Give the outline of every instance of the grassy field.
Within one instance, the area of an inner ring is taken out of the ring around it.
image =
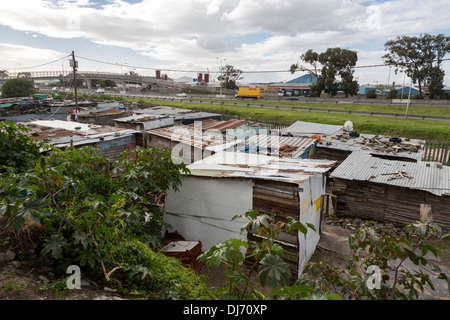
[[[427,139],[450,140],[450,123],[441,121],[421,120],[398,118],[368,116],[347,114],[330,114],[321,112],[294,110],[249,107],[209,104],[180,101],[133,99],[136,101],[168,106],[192,109],[209,112],[233,115],[237,115],[241,117],[255,119],[288,123],[292,123],[296,121],[302,121],[327,124],[342,125],[348,120],[353,122],[355,131],[364,132],[369,132],[421,139]],[[380,106],[365,106],[372,108],[367,111],[373,111]]]
[[[347,104],[329,104],[307,103],[298,103],[297,105],[301,107],[326,109],[349,110],[354,111],[375,112],[386,113],[401,114],[405,114],[406,110],[406,104],[400,105],[369,105]],[[450,117],[450,107],[428,106],[409,106],[408,113],[410,115],[420,115],[435,116]]]
[[[312,103],[297,101],[289,102],[291,101],[243,101],[246,103],[260,105],[262,104],[267,105],[292,106],[315,109],[328,109],[353,111],[374,112],[398,114],[404,115],[406,111],[406,103],[395,105],[380,105],[358,104],[347,104],[325,103]],[[450,107],[440,106],[414,106],[410,105],[408,111],[408,115],[418,115],[435,116],[450,117]],[[237,100],[223,100],[227,103],[235,103]]]
[[[441,121],[423,120],[362,115],[329,113],[309,111],[280,109],[247,107],[228,105],[219,105],[215,104],[184,101],[135,98],[122,98],[126,100],[155,105],[171,106],[176,107],[230,115],[235,115],[245,118],[281,122],[289,124],[300,121],[338,125],[342,125],[348,120],[353,122],[354,130],[360,132],[366,132],[420,139],[443,140],[450,141],[450,122]],[[333,104],[315,103],[303,103],[286,101],[276,102],[264,101],[263,104],[295,106],[318,108],[376,112],[405,114],[406,106],[376,105]],[[444,107],[410,106],[407,114],[445,116],[450,117],[450,107]],[[249,103],[261,105],[261,101],[245,101]],[[93,95],[82,95],[86,97],[100,97]],[[236,102],[236,100],[222,100],[226,102]]]

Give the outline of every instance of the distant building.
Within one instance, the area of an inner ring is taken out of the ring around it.
[[[309,74],[306,74],[301,76],[286,82],[288,84],[309,84],[309,85],[313,84],[317,82],[317,77],[313,76]]]
[[[368,84],[366,85],[361,85],[359,88],[358,94],[365,95],[370,91],[373,90],[377,90],[376,86],[372,85],[368,85]]]
[[[279,93],[283,91],[293,92],[291,90],[300,90],[300,93],[297,95],[309,95],[310,85],[317,82],[317,77],[307,74],[304,75],[291,80],[284,83],[280,82],[281,83],[275,83],[260,85],[256,85],[261,88],[266,92],[270,92]],[[291,94],[285,94],[288,96]]]
[[[411,87],[411,96],[413,96],[419,94],[419,89],[414,87],[406,86],[402,86],[404,87],[400,87],[397,91],[398,94],[404,94],[409,95],[410,89]]]

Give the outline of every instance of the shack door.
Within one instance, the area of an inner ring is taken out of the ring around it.
[[[260,213],[270,215],[275,214],[275,221],[287,222],[289,217],[299,220],[300,207],[299,198],[299,189],[298,185],[276,181],[255,181],[253,192],[253,210],[257,210]],[[284,248],[284,252],[282,256],[283,260],[287,263],[292,273],[294,282],[297,279],[299,267],[299,240],[297,230],[290,232],[281,232],[275,240]],[[247,236],[249,241],[259,241],[263,240],[249,230]]]

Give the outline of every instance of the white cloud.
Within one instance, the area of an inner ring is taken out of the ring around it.
[[[384,43],[394,36],[411,33],[435,33],[450,29],[450,23],[445,9],[450,1],[429,0],[425,2],[416,0],[371,1],[355,0],[318,0],[314,1],[294,0],[145,0],[133,4],[121,0],[107,1],[102,4],[97,1],[81,0],[15,0],[13,5],[5,1],[0,2],[0,24],[22,31],[54,38],[85,38],[97,45],[114,45],[133,49],[143,55],[165,62],[174,68],[186,67],[218,69],[217,55],[227,59],[228,63],[242,69],[265,70],[287,69],[298,60],[302,52],[312,49],[320,52],[329,47],[340,47],[359,50],[360,61],[380,62]],[[242,36],[264,32],[272,36],[259,42],[249,44],[242,40]],[[361,77],[376,77],[375,70],[360,70]],[[385,77],[386,70],[382,69],[378,77]],[[285,73],[273,77],[286,78]]]
[[[63,53],[53,50],[33,48],[28,46],[7,44],[5,43],[0,43],[0,56],[2,57],[1,64],[0,68],[4,69],[5,67],[16,65],[18,70],[19,69],[26,66],[30,66],[37,65],[62,58],[67,54]],[[24,65],[23,61],[27,61],[27,65]]]

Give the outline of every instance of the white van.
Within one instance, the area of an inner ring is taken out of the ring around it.
[[[101,88],[98,89],[94,92],[100,94],[101,94],[105,93],[105,89]]]

